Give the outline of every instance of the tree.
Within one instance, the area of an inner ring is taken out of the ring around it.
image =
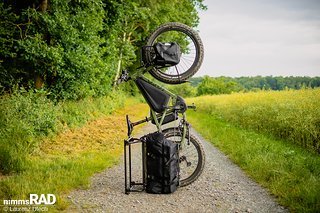
[[[214,78],[207,76],[205,76],[203,80],[199,85],[197,89],[197,95],[216,94],[229,94],[233,92],[237,92],[241,90],[242,89],[240,85],[236,82],[232,80],[229,78],[224,77]]]
[[[168,86],[168,89],[175,94],[179,95],[183,97],[191,97],[195,96],[197,92],[196,88],[190,85],[190,83],[186,82],[188,83],[185,83],[177,85],[172,85]]]
[[[113,81],[124,67],[135,68],[139,63],[139,47],[145,44],[145,39],[153,29],[160,24],[169,21],[177,21],[185,23],[191,26],[197,26],[199,19],[197,13],[197,8],[204,8],[201,0],[166,0],[162,1],[148,0],[136,0],[130,1],[116,0],[29,0],[23,1],[7,0],[0,4],[1,16],[0,34],[1,38],[0,63],[0,87],[5,91],[9,91],[15,84],[27,88],[41,88],[49,92],[51,98],[60,99],[80,99],[87,96],[100,96],[108,94],[111,90]]]
[[[117,25],[119,28],[118,32],[119,54],[117,72],[114,80],[117,79],[123,67],[129,67],[129,69],[134,69],[141,65],[139,64],[140,56],[140,47],[145,45],[145,40],[151,34],[149,33],[161,24],[168,22],[181,22],[191,26],[198,26],[199,20],[197,9],[206,9],[201,0],[166,0],[162,1],[148,0],[133,0],[129,2],[124,2],[121,0],[118,2],[119,16]]]

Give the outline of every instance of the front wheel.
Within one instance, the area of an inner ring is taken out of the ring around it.
[[[185,186],[190,184],[196,180],[201,174],[204,168],[205,160],[205,154],[202,146],[194,135],[190,135],[190,144],[187,143],[188,135],[186,135],[185,144],[181,144],[179,150],[180,182],[180,186]],[[177,128],[170,128],[163,130],[163,133],[167,139],[177,143],[181,143],[181,139],[182,135],[181,131]]]
[[[202,42],[197,32],[187,25],[175,22],[170,22],[160,26],[152,33],[147,42],[147,46],[152,46],[157,43],[161,43],[174,42],[178,44],[180,48],[181,52],[180,61],[177,65],[169,67],[159,67],[155,66],[149,71],[152,76],[161,81],[165,83],[172,84],[179,84],[185,82],[196,73],[199,69],[201,65],[203,60],[204,50]],[[155,53],[152,51],[148,51],[146,54],[146,58],[147,62],[152,62],[155,57]]]

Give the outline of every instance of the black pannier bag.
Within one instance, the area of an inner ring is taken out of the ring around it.
[[[164,133],[155,132],[145,136],[146,144],[146,167],[147,171],[146,184],[146,193],[162,194],[166,194],[171,193],[175,191],[179,185],[179,154],[178,156],[179,145],[165,138]]]
[[[155,53],[156,51],[156,56],[154,60],[154,64],[157,65],[165,67],[177,65],[180,61],[181,53],[179,45],[176,42],[164,43],[159,42],[154,45]]]

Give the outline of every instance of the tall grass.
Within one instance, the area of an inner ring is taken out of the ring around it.
[[[43,96],[33,92],[21,91],[23,92],[17,92],[10,96],[4,96],[0,98],[0,170],[4,173],[8,173],[14,171],[18,172],[26,165],[26,155],[32,151],[38,144],[38,140],[35,138],[46,135],[57,130],[57,125],[58,120],[57,116],[58,110],[54,107],[53,103]]]
[[[80,126],[88,121],[104,114],[109,114],[124,103],[125,96],[120,94],[112,93],[107,97],[93,99],[89,98],[75,102],[70,101],[55,103],[48,99],[43,92],[28,91],[20,90],[10,95],[0,96],[0,172],[5,174],[22,171],[29,163],[26,157],[30,154],[38,147],[42,137],[55,134],[67,128]]]
[[[227,95],[206,96],[189,99],[189,102],[194,102],[198,107],[199,111],[208,113],[218,118],[232,123],[238,126],[272,135],[278,138],[285,139],[313,151],[320,152],[320,88],[316,89],[293,90],[285,91],[265,91],[246,93],[238,93]]]
[[[1,203],[2,205],[2,200],[18,199],[28,199],[30,194],[34,193],[39,194],[54,194],[57,198],[57,203],[51,207],[49,212],[65,209],[69,205],[65,195],[73,188],[86,188],[89,183],[90,177],[95,173],[112,166],[119,161],[119,151],[112,150],[108,151],[103,151],[99,152],[95,151],[91,152],[86,152],[79,154],[70,153],[70,156],[56,155],[54,156],[50,155],[32,156],[28,161],[28,168],[25,168],[23,172],[4,178],[0,181],[0,195]]]
[[[88,188],[90,177],[94,174],[112,166],[118,162],[123,151],[123,140],[126,136],[126,129],[125,114],[129,114],[132,119],[136,120],[140,119],[148,113],[148,108],[146,104],[142,104],[133,99],[127,99],[124,108],[116,109],[112,114],[108,115],[103,114],[98,118],[94,119],[79,127],[66,130],[54,136],[44,138],[39,146],[32,155],[27,155],[28,165],[23,171],[8,176],[0,177],[0,201],[6,199],[23,199],[28,198],[30,193],[43,194],[55,194],[57,198],[57,203],[49,209],[51,212],[63,210],[67,208],[69,204],[67,196],[70,190],[77,188]]]
[[[209,115],[203,112],[192,112],[188,113],[189,120],[195,129],[227,155],[231,159],[237,164],[250,176],[276,196],[279,202],[283,205],[288,207],[293,212],[319,212],[320,206],[320,159],[318,155],[289,142],[268,137],[263,134],[256,133],[251,130],[246,130],[229,124],[229,123],[216,118],[215,115]]]

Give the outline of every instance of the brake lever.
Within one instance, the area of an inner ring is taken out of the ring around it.
[[[123,83],[121,82],[126,82],[131,79],[129,76],[129,74],[127,70],[122,70],[122,72],[119,78],[118,79],[118,84]]]

